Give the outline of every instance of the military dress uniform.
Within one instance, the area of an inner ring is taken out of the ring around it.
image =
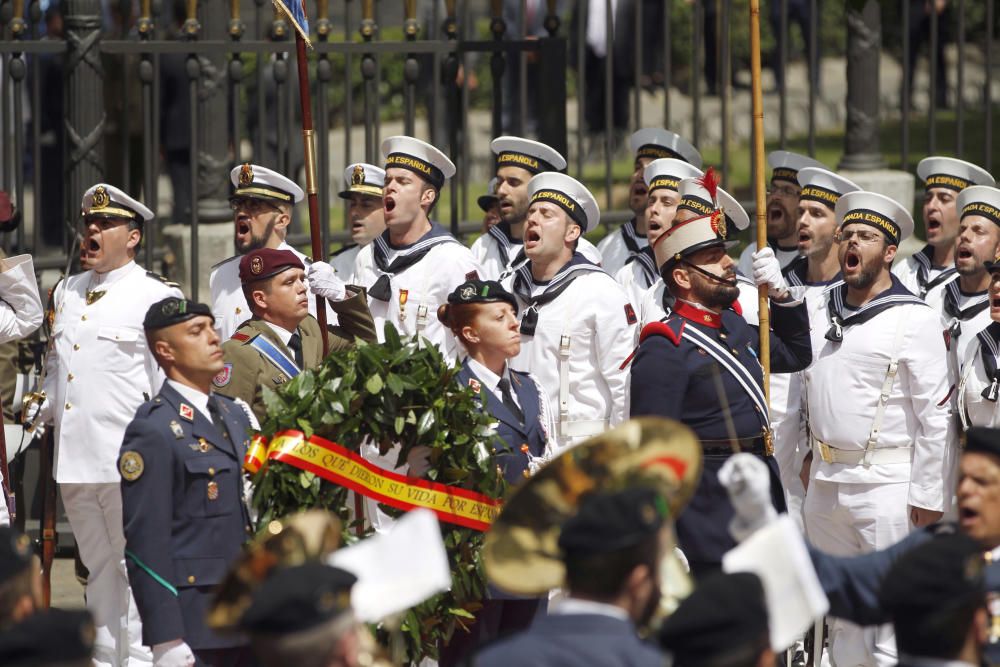
[[[813,461],[804,508],[806,531],[813,545],[839,555],[852,555],[876,549],[904,538],[911,528],[908,505],[943,512],[951,492],[951,453],[948,446],[947,369],[943,338],[928,334],[940,328],[940,316],[892,277],[892,286],[859,308],[846,306],[847,285],[830,291],[827,306],[831,324],[821,344],[814,349],[814,362],[804,375]],[[887,197],[867,192],[854,192],[843,195],[835,205],[838,224],[862,223],[883,231],[894,246],[912,232],[913,224],[906,209]],[[834,664],[889,665],[896,657],[891,627],[867,632],[838,620],[831,625],[831,651]]]
[[[774,151],[768,154],[768,163],[772,170],[771,181],[772,186],[777,182],[790,182],[798,186],[798,172],[802,169],[810,167],[825,168],[823,164],[809,157],[787,151]],[[769,239],[768,244],[774,252],[782,268],[787,267],[799,254],[797,243],[793,248],[782,248]],[[738,270],[742,275],[750,276],[752,271],[752,258],[757,249],[756,241],[751,241],[741,254],[738,264]]]
[[[763,458],[771,474],[771,494],[774,505],[783,511],[785,502],[771,443],[770,422],[763,390],[763,371],[759,361],[759,331],[731,307],[717,313],[678,299],[664,320],[644,326],[631,367],[631,416],[656,415],[676,419],[693,428],[703,445],[704,465],[695,496],[676,522],[678,541],[696,576],[718,569],[724,553],[735,545],[726,528],[734,513],[727,494],[717,479],[717,473],[731,453],[735,436],[740,448]],[[668,258],[664,268],[671,270],[676,262],[700,250],[726,245],[727,225],[720,224],[724,217],[716,198],[692,178],[680,183],[682,199],[678,207],[711,212],[673,226],[660,241]],[[772,303],[771,369],[776,373],[801,371],[811,359],[806,307],[802,302]]]
[[[933,264],[934,247],[927,243],[923,248],[893,267],[893,273],[906,288],[936,309],[942,308],[942,302],[945,297],[945,287],[957,279],[958,275],[955,266],[937,266]],[[995,186],[995,181],[989,173],[976,165],[950,157],[934,156],[921,160],[917,167],[917,174],[925,183],[925,189],[944,188],[959,193],[966,188],[975,185]]]
[[[183,296],[177,286],[131,262],[101,275],[91,270],[63,279],[54,290],[52,298],[54,313],[43,389],[47,396],[39,421],[54,423],[54,473],[83,563],[88,569],[87,602],[98,629],[96,663],[113,665],[150,660],[148,651],[140,642],[140,620],[129,590],[124,559],[125,538],[122,531],[120,477],[116,463],[122,436],[138,407],[158,390],[163,377],[143,335],[142,320],[150,305],[164,298]],[[85,193],[82,206],[84,215],[112,215],[150,222],[154,213],[113,186],[98,183]]]
[[[26,254],[0,260],[8,269],[0,273],[0,343],[21,339],[30,334],[42,324],[43,310],[35,276],[32,257]]]
[[[501,222],[492,227],[475,241],[471,247],[472,255],[479,267],[480,277],[484,280],[502,281],[527,262],[523,247],[523,240],[513,238],[509,223]],[[491,149],[496,159],[498,169],[505,166],[514,166],[524,169],[533,176],[544,172],[562,172],[567,166],[565,158],[557,151],[542,143],[518,137],[506,136],[494,139],[491,143]],[[581,236],[578,240],[578,250],[590,261],[599,266],[602,261],[600,251],[591,243]]]
[[[216,327],[222,340],[228,340],[241,324],[253,316],[244,296],[239,275],[239,262],[243,255],[236,255],[215,264],[212,268],[209,279],[210,298]],[[296,204],[304,199],[304,193],[297,184],[278,173],[260,166],[247,163],[232,170],[230,176],[234,191],[231,197],[254,197],[267,201]],[[276,248],[293,252],[308,267],[312,260],[282,240]],[[316,315],[315,299],[309,299],[309,314]],[[328,322],[335,322],[333,313],[328,309]]]
[[[152,646],[181,638],[195,653],[234,648],[247,643],[240,635],[221,635],[208,628],[205,619],[213,594],[253,531],[244,493],[242,469],[251,424],[242,408],[232,398],[204,393],[168,379],[156,397],[140,406],[124,435],[119,461],[128,572],[143,623],[143,642]]]
[[[448,359],[455,359],[460,352],[453,335],[436,319],[436,311],[455,287],[465,281],[478,276],[479,267],[469,250],[439,224],[432,222],[430,230],[415,243],[404,246],[392,246],[388,229],[359,253],[351,283],[367,288],[369,305],[380,341],[384,340],[384,325],[392,323],[403,337],[418,335],[437,345]],[[382,149],[388,167],[410,168],[408,164],[420,164],[437,177],[433,181],[439,191],[445,180],[455,173],[455,167],[445,155],[429,144],[407,137],[390,137],[383,142]],[[415,168],[417,175],[427,175]]]
[[[503,282],[504,287],[515,294],[521,311],[522,350],[512,363],[527,371],[542,389],[554,411],[557,448],[561,450],[625,421],[627,413],[627,372],[622,366],[631,351],[635,335],[636,313],[620,286],[602,269],[576,251],[570,260],[548,282],[540,283],[533,279],[530,262]],[[600,214],[595,200],[582,184],[564,174],[543,173],[529,181],[529,194],[533,201],[547,201],[573,207],[572,219],[587,231],[597,224]]]
[[[691,167],[692,173],[680,173],[679,178],[692,177],[700,173],[702,157],[695,147],[677,134],[661,128],[642,128],[630,136],[630,148],[636,162],[647,160],[670,159]],[[619,272],[638,255],[650,246],[646,236],[637,232],[636,220],[634,218],[622,224],[617,231],[609,233],[598,243],[597,248],[602,258],[601,266],[610,274],[618,279]],[[655,278],[655,264],[652,274]],[[674,171],[683,171],[683,167]],[[646,178],[647,187],[650,179]],[[619,281],[627,289],[626,285]]]

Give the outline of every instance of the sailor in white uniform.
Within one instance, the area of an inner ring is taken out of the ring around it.
[[[234,239],[237,254],[213,266],[209,279],[211,302],[216,328],[222,340],[228,340],[241,324],[252,317],[243,292],[238,270],[240,257],[253,250],[267,247],[293,251],[308,268],[312,260],[285,242],[295,204],[303,200],[304,192],[297,184],[277,172],[258,165],[246,163],[231,170],[230,178],[235,188],[229,202],[234,213],[235,234]],[[309,313],[316,316],[316,299],[309,299]],[[327,323],[336,323],[336,315],[327,308]]]
[[[984,268],[988,273],[988,294],[987,307],[984,312],[987,317],[986,324],[974,335],[963,332],[963,337],[972,338],[965,344],[957,391],[959,420],[963,431],[972,426],[1000,427],[1000,402],[1000,374],[997,369],[1000,356],[1000,247],[994,253],[994,257],[984,263]],[[972,186],[962,191],[957,200],[963,226],[993,226],[1000,230],[1000,189],[983,186]]]
[[[851,192],[840,197],[834,211],[839,224],[839,256],[845,284],[828,292],[830,324],[822,344],[813,348],[813,364],[804,371],[813,457],[804,513],[808,541],[827,553],[845,556],[875,551],[901,540],[913,529],[939,520],[954,481],[949,478],[947,372],[943,337],[931,335],[941,325],[939,314],[906,289],[888,270],[900,241],[913,232],[913,221],[904,206],[884,196],[868,192]],[[896,665],[895,644],[890,626],[866,629],[835,619],[831,626],[831,665]]]
[[[41,325],[43,318],[43,310],[40,298],[31,255],[25,254],[6,258],[0,257],[0,343],[21,339],[29,335]]]
[[[648,242],[637,251],[626,258],[623,266],[613,275],[618,283],[625,289],[631,303],[635,306],[639,306],[646,291],[658,281],[659,275],[655,254],[652,245],[672,225],[680,198],[677,186],[682,179],[702,176],[702,170],[682,160],[671,158],[660,158],[649,162],[641,172],[647,208],[642,217],[648,231]],[[621,232],[612,236],[625,234],[629,223],[625,224]],[[611,251],[617,247],[612,244]]]
[[[933,156],[921,160],[917,167],[917,174],[925,183],[922,217],[925,225],[927,243],[920,251],[893,266],[893,272],[905,287],[936,309],[941,309],[945,293],[945,286],[958,277],[955,267],[956,242],[959,234],[959,218],[956,200],[959,193],[967,187],[974,185],[995,186],[995,181],[989,173],[976,165],[950,157]]]
[[[622,288],[604,271],[574,249],[579,236],[596,225],[600,214],[596,201],[586,187],[566,174],[546,173],[533,177],[528,185],[530,203],[524,234],[527,263],[505,281],[504,286],[516,295],[521,311],[522,350],[511,365],[532,375],[555,410],[558,449],[564,449],[626,420],[628,372],[622,368],[634,345],[636,314]]]
[[[566,168],[566,160],[559,152],[539,142],[512,136],[503,136],[492,140],[491,145],[497,164],[495,194],[499,201],[500,221],[475,241],[471,248],[473,256],[479,265],[482,279],[500,281],[510,275],[527,261],[524,250],[523,235],[529,203],[527,185],[533,176],[547,172],[560,172]],[[581,236],[577,250],[593,263],[600,265],[602,261],[601,255],[595,246]]]
[[[798,240],[798,207],[800,192],[800,186],[798,180],[798,171],[807,167],[816,167],[825,168],[823,164],[809,157],[787,151],[778,150],[768,154],[768,163],[772,170],[769,190],[766,202],[766,235],[769,244],[783,269],[799,255]],[[756,242],[752,242],[743,250],[738,263],[738,270],[743,276],[752,277],[752,257],[757,249]]]
[[[792,261],[783,271],[783,281],[795,298],[805,301],[809,315],[814,347],[820,345],[828,324],[826,309],[826,292],[834,286],[842,284],[836,241],[837,226],[834,207],[844,193],[861,190],[856,184],[825,169],[807,166],[797,172],[801,191],[798,214],[800,256]],[[805,490],[800,474],[809,449],[803,410],[801,373],[774,374],[770,379],[771,424],[774,435],[774,447],[789,514],[800,528],[804,528],[802,514]]]
[[[347,201],[347,219],[353,243],[347,245],[332,255],[329,262],[341,280],[348,280],[353,274],[357,256],[362,248],[366,246],[385,230],[382,196],[385,174],[384,170],[379,167],[364,163],[355,163],[347,167],[344,172],[345,190],[341,191],[338,196]]]
[[[446,302],[448,294],[458,285],[477,276],[479,267],[469,250],[439,224],[431,221],[430,216],[446,180],[455,174],[455,165],[440,150],[424,142],[407,136],[394,136],[383,141],[382,148],[386,166],[383,195],[386,230],[359,253],[351,283],[367,288],[370,309],[379,339],[384,340],[384,325],[391,322],[402,336],[418,335],[438,346],[448,359],[453,360],[461,353],[453,334],[437,320],[437,307]]]
[[[687,141],[678,135],[662,128],[642,128],[630,136],[631,151],[634,156],[634,167],[629,188],[629,207],[634,217],[606,236],[596,245],[602,256],[602,267],[614,277],[634,257],[648,247],[646,211],[648,190],[644,175],[645,169],[652,161],[663,158],[671,158],[690,165],[700,174],[702,159],[700,153]]]
[[[95,665],[151,664],[152,654],[141,642],[141,622],[127,579],[118,457],[124,433],[140,405],[159,392],[164,377],[148,347],[142,321],[150,305],[168,297],[184,298],[177,286],[137,265],[134,260],[145,226],[155,218],[151,210],[112,185],[98,184],[85,191],[82,204],[85,263],[90,269],[62,280],[52,294],[54,312],[44,388],[47,397],[38,414],[38,424],[54,423],[55,458],[54,473],[82,561],[89,571],[85,597],[97,628]]]

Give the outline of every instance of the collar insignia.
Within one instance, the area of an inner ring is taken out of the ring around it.
[[[194,417],[194,411],[193,407],[185,403],[182,403],[179,408],[179,413],[182,418],[189,421],[193,421]]]

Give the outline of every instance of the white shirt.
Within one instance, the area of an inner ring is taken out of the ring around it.
[[[171,379],[167,379],[166,383],[179,393],[184,400],[189,403],[211,422],[212,418],[208,405],[209,395],[202,392],[194,388]]]
[[[451,332],[436,317],[438,307],[447,302],[447,296],[459,285],[475,275],[482,276],[470,250],[456,242],[445,242],[433,246],[421,260],[391,277],[391,295],[388,301],[382,301],[369,295],[368,302],[379,341],[384,343],[384,327],[386,322],[391,322],[404,338],[418,334],[438,346],[449,362],[459,356],[461,349]],[[370,289],[383,273],[374,262],[374,244],[370,244],[359,252],[351,283]]]
[[[757,251],[757,246],[756,242],[751,242],[743,251],[740,256],[737,267],[737,271],[742,275],[751,279],[753,278],[753,254]],[[798,249],[783,249],[777,246],[773,246],[774,253],[782,269],[784,269],[795,259],[800,256]]]
[[[977,426],[996,428],[1000,426],[1000,401],[988,401],[981,393],[992,385],[992,378],[987,375],[982,357],[982,344],[978,337],[973,338],[975,342],[967,347],[962,367],[962,371],[957,390],[961,420],[964,427]]]
[[[352,277],[357,257],[362,247],[358,245],[354,245],[344,249],[331,257],[329,261],[330,265],[335,269],[337,276],[346,282]]]
[[[229,339],[244,322],[253,317],[243,293],[242,284],[239,277],[239,262],[243,255],[236,255],[214,266],[210,275],[209,282],[211,297],[211,307],[216,320],[215,325],[223,342]],[[283,241],[276,249],[292,251],[308,269],[311,259]],[[336,315],[327,304],[327,324],[336,324],[337,320]],[[310,293],[309,304],[309,313],[316,317],[316,300]]]
[[[546,396],[548,403],[557,411],[554,416],[557,426],[556,440],[560,450],[626,420],[627,414],[628,372],[620,367],[632,351],[636,334],[634,314],[629,322],[631,306],[620,286],[604,271],[592,271],[577,278],[554,300],[539,307],[535,335],[522,335],[521,353],[511,363],[519,369],[529,372]],[[566,364],[568,382],[565,388],[567,400],[566,414],[560,412],[560,364]],[[568,358],[561,360],[560,343],[563,335],[569,338]],[[597,430],[591,434],[567,435],[570,429],[588,429],[592,426]],[[505,288],[512,290],[513,276],[503,282]],[[522,318],[526,303],[518,296]]]
[[[519,251],[523,248],[523,243],[519,242],[513,243],[506,249],[502,248],[499,241],[489,234],[483,234],[472,244],[471,251],[474,259],[480,267],[480,279],[501,281],[509,275],[508,265],[515,260]],[[602,257],[600,251],[586,239],[580,236],[576,250],[593,263],[598,265],[602,265]]]
[[[564,597],[554,601],[550,605],[548,613],[554,615],[601,615],[631,622],[627,612],[619,606],[571,597]]]
[[[616,281],[625,291],[631,304],[638,307],[642,302],[647,291],[658,282],[663,282],[657,277],[654,281],[653,285],[646,284],[647,279],[647,275],[640,261],[636,260],[623,265],[617,272],[613,274]]]
[[[891,271],[910,292],[920,297],[920,286],[918,275],[921,264],[914,256],[907,257],[904,261],[894,264]],[[926,303],[936,310],[940,311],[943,303],[945,286],[959,277],[956,271],[952,276],[930,289],[923,298]],[[933,281],[948,268],[936,267],[931,266],[928,272],[928,282]]]
[[[89,271],[65,278],[54,291],[55,314],[50,351],[47,358],[44,389],[48,397],[46,411],[40,419],[54,423],[55,451],[54,473],[58,483],[117,483],[120,479],[117,460],[125,429],[132,420],[139,406],[158,392],[164,378],[148,347],[142,323],[149,306],[167,297],[184,297],[180,290],[148,275],[144,269],[132,261],[123,267],[102,275]],[[105,295],[88,306],[86,300],[87,290],[104,289]]]
[[[954,487],[950,478],[950,454],[948,450],[948,406],[943,403],[949,386],[943,337],[935,334],[942,326],[938,312],[919,304],[901,304],[884,310],[865,322],[843,327],[843,341],[835,343],[814,335],[813,365],[804,372],[811,431],[816,438],[839,449],[863,451],[873,426],[877,406],[894,346],[899,318],[904,317],[902,340],[897,352],[898,368],[884,413],[876,448],[912,447],[911,463],[860,465],[823,462],[815,458],[812,468],[814,478],[824,481],[868,484],[909,482],[908,504],[936,511],[944,510],[945,496]]]
[[[289,331],[278,325],[268,321],[263,322],[271,329],[283,344],[287,347],[290,340],[294,332]]]
[[[510,387],[509,392],[515,404],[521,409],[521,406],[516,393],[510,385],[510,375],[508,366],[505,364],[502,375],[498,375],[482,364],[470,357],[468,361],[470,369],[487,389],[502,402],[502,393],[499,388],[500,379],[506,378]]]
[[[602,260],[601,265],[608,273],[614,276],[624,267],[631,254],[629,249],[624,240],[622,228],[619,228],[607,234],[597,245],[597,249],[600,253]],[[640,249],[649,246],[647,237],[636,233],[635,240]],[[634,221],[624,223],[628,225],[633,225]]]
[[[2,260],[8,269],[0,274],[0,343],[23,338],[31,333],[41,325],[43,318],[43,309],[39,295],[31,255],[24,254]]]

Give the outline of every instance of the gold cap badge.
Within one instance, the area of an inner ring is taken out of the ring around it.
[[[354,166],[352,173],[351,182],[352,186],[361,185],[365,184],[365,178],[364,169],[362,165],[359,164]]]
[[[263,259],[259,256],[254,256],[251,260],[250,265],[250,269],[252,274],[257,275],[261,274],[263,270]]]
[[[102,184],[96,188],[91,197],[91,210],[99,210],[107,207],[110,203],[110,197],[106,189]]]
[[[252,167],[250,163],[244,163],[241,168],[239,179],[239,183],[240,187],[246,187],[252,184],[254,179],[254,175]]]

